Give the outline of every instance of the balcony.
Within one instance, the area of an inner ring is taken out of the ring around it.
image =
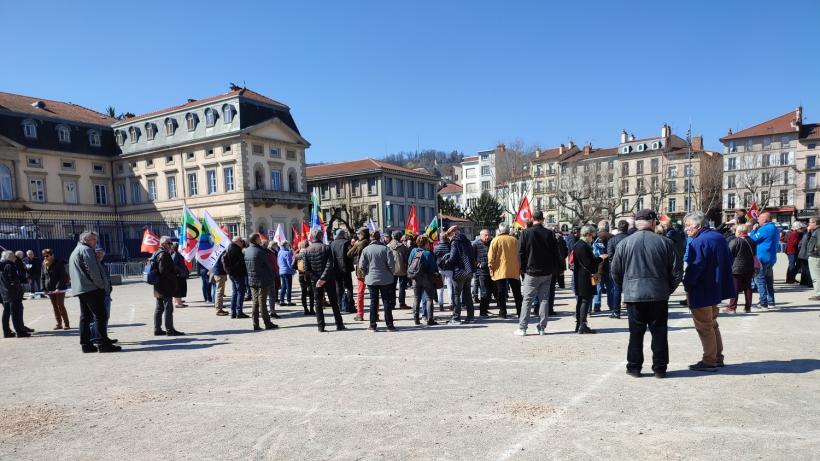
[[[264,190],[252,190],[247,192],[247,198],[251,205],[256,206],[264,206],[269,208],[275,205],[283,205],[289,208],[303,208],[310,204],[309,194],[305,193],[284,191]]]

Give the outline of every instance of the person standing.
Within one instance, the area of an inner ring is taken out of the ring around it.
[[[608,293],[608,301],[612,301],[610,304],[610,309],[612,312],[609,317],[612,318],[621,319],[622,288],[613,278],[611,286],[611,293]],[[623,219],[617,222],[617,233],[611,237],[607,243],[607,254],[614,255],[620,242],[628,237],[629,223]],[[607,263],[611,265],[611,261]]]
[[[593,298],[593,312],[598,313],[601,311],[603,293],[606,292],[607,298],[607,304],[610,310],[612,309],[611,291],[611,284],[608,271],[608,266],[605,261],[601,266],[600,277],[600,281],[596,286],[596,292]],[[608,223],[605,221],[598,224],[598,231],[597,236],[592,244],[594,256],[604,259],[607,252],[608,241],[611,237],[608,227]]]
[[[395,264],[394,273],[393,273],[398,295],[399,309],[410,309],[406,304],[406,290],[409,283],[407,276],[407,271],[409,250],[401,241],[402,235],[402,231],[395,231],[386,246],[393,252]]]
[[[300,286],[301,298],[301,302],[305,316],[312,315],[316,315],[314,308],[314,289],[311,283],[310,277],[306,269],[305,251],[309,245],[308,239],[305,239],[299,242],[299,247],[293,258],[293,264],[296,268],[298,275],[298,279]]]
[[[475,269],[475,256],[471,243],[463,233],[458,226],[453,225],[447,230],[446,235],[452,239],[450,246],[451,250],[445,264],[453,269],[453,311],[451,319],[448,323],[455,324],[469,323],[474,321],[474,307],[471,295],[471,283]],[[461,316],[462,307],[466,307],[467,313],[466,321],[462,321]]]
[[[275,329],[279,327],[272,323],[267,306],[268,295],[275,283],[276,272],[272,260],[271,251],[262,245],[260,236],[257,232],[248,237],[250,244],[243,254],[252,294],[252,318],[254,331],[262,331],[259,322],[260,312],[264,323],[264,329]]]
[[[215,288],[214,303],[217,316],[227,316],[228,312],[224,310],[225,287],[227,278],[227,274],[223,265],[223,259],[225,255],[225,251],[214,264],[211,270],[213,281]]]
[[[556,314],[554,308],[557,288],[565,289],[564,273],[567,268],[566,259],[567,261],[568,251],[564,239],[557,227],[552,229],[556,239],[559,258],[559,271],[553,278],[550,291],[550,296],[548,306],[548,316],[555,316]]]
[[[530,307],[537,296],[539,303],[537,331],[539,335],[544,335],[549,316],[548,309],[552,279],[560,270],[558,243],[553,232],[543,226],[544,217],[542,211],[538,210],[533,213],[533,225],[521,232],[519,251],[520,266],[524,277],[523,282],[523,308],[520,312],[519,327],[515,332],[516,335],[525,336],[528,326]]]
[[[575,331],[580,334],[593,334],[597,332],[588,327],[587,319],[590,312],[597,285],[601,283],[599,270],[601,263],[607,256],[598,257],[593,254],[592,243],[596,235],[596,228],[590,225],[582,227],[580,238],[576,243],[573,250],[574,274],[574,290],[576,297],[576,324]]]
[[[46,249],[42,251],[43,261],[40,278],[40,286],[51,302],[56,322],[55,330],[66,329],[70,329],[69,319],[65,305],[65,292],[68,287],[69,278],[63,261],[56,258],[56,257],[51,249]]]
[[[812,287],[813,285],[809,263],[809,243],[812,232],[806,229],[804,229],[801,235],[799,244],[798,245],[798,252],[796,260],[795,276],[798,272],[800,275],[800,286]]]
[[[106,318],[110,319],[110,313],[112,301],[111,295],[113,290],[110,274],[107,268],[103,263],[106,253],[102,247],[97,247],[95,250],[95,255],[99,262],[103,270],[104,279],[106,284],[104,305],[106,316]],[[99,343],[99,338],[96,333],[96,320],[92,320],[89,326],[90,342],[95,345]],[[119,341],[113,338],[109,340],[113,343],[117,343]]]
[[[355,271],[357,282],[357,313],[356,320],[360,321],[364,321],[364,308],[365,276],[360,269],[359,264],[362,252],[370,243],[370,232],[366,227],[362,227],[357,232],[357,241],[350,249],[347,254],[356,264]]]
[[[197,260],[195,262],[197,273],[201,279],[201,288],[204,302],[211,304],[215,303],[214,302],[213,295],[213,284],[212,284],[210,271],[202,263]]]
[[[757,287],[759,298],[759,307],[764,308],[775,308],[775,296],[773,280],[773,268],[776,262],[779,243],[780,232],[775,224],[770,221],[771,217],[767,211],[758,216],[758,224],[756,224],[753,231],[749,234],[749,238],[757,245],[756,253],[760,266],[755,277],[755,283]]]
[[[690,370],[713,372],[724,365],[723,344],[718,322],[719,309],[717,305],[724,299],[736,296],[732,274],[732,257],[724,237],[716,230],[704,227],[705,215],[698,211],[687,214],[684,219],[687,234],[692,239],[689,245],[686,262],[687,264],[683,282],[694,323],[703,347],[703,360],[689,366]]]
[[[352,273],[354,270],[354,265],[353,258],[348,255],[351,245],[350,241],[347,237],[347,232],[342,229],[337,229],[334,240],[330,244],[331,252],[334,259],[336,291],[339,297],[340,309],[347,313],[355,313],[356,311],[353,300]]]
[[[244,260],[243,250],[245,246],[244,240],[240,236],[236,236],[232,239],[232,243],[224,253],[222,258],[223,268],[230,278],[232,285],[231,310],[231,318],[249,318],[249,316],[243,313],[243,302],[246,290],[247,270]]]
[[[788,265],[785,283],[789,284],[796,283],[796,277],[795,277],[799,270],[797,259],[798,257],[800,243],[805,227],[805,225],[799,221],[793,222],[790,230],[787,235],[785,252],[788,258]]]
[[[472,244],[476,260],[476,270],[475,274],[477,281],[479,298],[479,317],[489,317],[489,306],[493,283],[490,274],[488,259],[488,253],[491,242],[490,231],[487,229],[482,229],[477,240],[475,240]]]
[[[292,279],[295,271],[292,265],[292,259],[293,255],[289,241],[283,241],[277,256],[277,261],[281,283],[281,288],[279,294],[280,305],[285,306],[296,306],[292,301]]]
[[[723,311],[726,313],[732,313],[736,312],[738,297],[740,293],[744,293],[745,297],[745,301],[744,312],[751,312],[752,296],[751,281],[754,275],[755,267],[754,261],[756,252],[756,244],[748,238],[747,224],[740,224],[735,227],[735,238],[729,242],[728,247],[733,259],[732,266],[732,274],[735,290],[735,296],[731,298],[728,307]]]
[[[41,274],[43,261],[39,258],[37,258],[33,250],[28,250],[24,262],[26,268],[29,274],[30,282],[30,292],[33,299],[42,295],[41,290],[43,290],[41,283]]]
[[[618,222],[619,234],[614,237],[625,236],[612,245],[610,268],[614,283],[622,289],[621,293],[628,312],[630,337],[628,345],[626,373],[639,378],[644,359],[643,350],[644,337],[648,328],[651,334],[652,369],[656,378],[665,378],[669,361],[668,344],[668,300],[680,283],[683,276],[681,259],[677,257],[677,252],[672,241],[654,232],[658,215],[652,210],[645,209],[639,211],[635,217],[636,232],[628,236],[628,225],[625,220]]]
[[[72,284],[72,292],[79,296],[81,312],[79,329],[80,333],[80,342],[84,353],[95,352],[120,352],[121,347],[114,345],[107,334],[108,317],[105,311],[106,282],[103,268],[95,254],[95,248],[97,244],[97,233],[86,231],[81,234],[77,245],[71,254],[69,261],[69,274]],[[89,327],[92,320],[95,320],[99,348],[92,344],[89,332]]]
[[[450,309],[452,309],[455,303],[455,295],[453,289],[453,272],[452,268],[447,261],[451,250],[450,240],[446,235],[442,233],[438,242],[435,246],[433,252],[437,262],[438,270],[443,279],[443,287],[438,289],[438,300],[441,311],[444,311],[445,299],[444,297],[445,289],[449,290],[450,298]]]
[[[319,229],[312,229],[309,234],[311,243],[308,247],[300,252],[304,261],[305,271],[308,275],[313,292],[313,299],[316,305],[315,312],[319,332],[325,332],[324,304],[322,300],[326,293],[333,312],[337,332],[345,329],[338,301],[338,295],[336,291],[334,261],[333,255],[329,246],[323,243],[323,231]]]
[[[2,325],[4,338],[11,338],[13,337],[24,338],[31,336],[29,329],[24,325],[23,316],[23,302],[24,292],[17,265],[17,256],[13,251],[5,250],[0,255],[0,300],[3,304]],[[9,323],[10,319],[14,328],[14,332],[12,332]]]
[[[176,266],[171,255],[174,244],[169,236],[161,236],[160,241],[160,248],[151,256],[151,271],[156,271],[157,277],[157,282],[154,286],[154,295],[156,302],[154,317],[154,336],[183,336],[183,333],[175,329],[173,317],[174,308],[172,299],[178,291],[177,284],[179,279]],[[162,330],[163,319],[166,330]]]
[[[186,264],[185,258],[179,253],[179,243],[174,242],[172,246],[171,256],[177,272],[177,287],[176,292],[174,295],[174,308],[184,308],[188,307],[184,299],[187,295],[187,282],[190,272]]]
[[[419,326],[420,322],[419,318],[422,299],[423,295],[426,296],[426,308],[427,326],[437,325],[434,315],[434,303],[436,298],[434,276],[437,271],[437,267],[435,258],[429,248],[429,238],[425,235],[420,235],[416,240],[416,247],[410,251],[408,259],[408,276],[414,283],[414,294],[415,298],[413,312],[414,324]]]
[[[359,268],[365,276],[365,283],[368,288],[370,299],[370,325],[368,330],[372,332],[377,331],[377,318],[380,298],[384,306],[384,314],[387,331],[396,331],[393,321],[392,311],[395,303],[395,284],[394,279],[395,263],[394,254],[381,240],[380,231],[372,231],[371,236],[371,242],[362,252],[359,262]]]
[[[813,283],[813,287],[815,295],[808,298],[810,300],[816,301],[820,300],[820,229],[818,229],[818,217],[811,217],[809,221],[807,229],[807,242],[805,248],[808,258],[807,263]],[[801,274],[801,284],[803,281],[803,277]]]
[[[518,240],[509,234],[509,226],[503,223],[498,226],[498,235],[490,243],[487,256],[488,266],[490,275],[495,284],[500,317],[506,319],[507,315],[507,308],[506,304],[508,293],[508,289],[512,289],[517,316],[520,316],[523,299],[521,289],[521,261],[518,250]]]

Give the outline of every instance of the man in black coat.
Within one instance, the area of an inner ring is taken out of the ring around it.
[[[223,268],[230,278],[232,285],[231,308],[231,318],[250,318],[243,311],[243,304],[244,296],[247,290],[246,282],[247,280],[247,269],[244,260],[243,250],[245,246],[244,240],[239,236],[235,236],[232,240],[231,244],[225,252],[222,260]]]
[[[336,290],[340,300],[340,308],[348,313],[355,313],[356,311],[353,301],[352,273],[354,269],[353,259],[348,254],[351,247],[350,241],[347,237],[347,233],[342,229],[338,229],[336,233],[335,238],[330,244],[331,252],[335,262],[335,267],[336,275],[335,280]]]
[[[270,290],[274,287],[275,279],[278,275],[274,269],[273,256],[270,251],[261,244],[261,237],[257,232],[249,237],[249,246],[244,253],[244,261],[250,287],[251,287],[253,307],[252,314],[254,331],[262,331],[258,320],[261,312],[265,330],[279,328],[271,322],[270,315],[266,305]]]
[[[530,307],[533,303],[533,299],[537,296],[539,301],[539,321],[537,328],[539,335],[544,335],[548,318],[549,304],[554,277],[560,270],[560,256],[557,240],[553,232],[543,226],[544,217],[542,211],[538,210],[533,215],[533,226],[524,230],[521,234],[519,249],[519,256],[521,263],[521,270],[524,275],[522,287],[523,295],[523,307],[519,320],[519,328],[515,331],[516,335],[525,336],[529,319]]]
[[[479,293],[479,317],[488,317],[488,312],[490,300],[490,295],[493,290],[493,283],[490,276],[488,260],[488,252],[490,241],[490,231],[487,229],[482,229],[477,240],[471,243],[475,254],[476,262],[476,270],[475,274],[478,281]]]
[[[322,243],[322,229],[312,229],[309,235],[311,243],[309,247],[303,250],[304,254],[305,272],[308,274],[316,302],[315,310],[319,332],[325,332],[325,322],[322,299],[327,294],[329,304],[331,305],[337,330],[346,330],[339,307],[335,279],[336,271],[334,258],[329,246]]]
[[[0,257],[0,300],[3,304],[2,325],[4,338],[9,338],[14,337],[23,338],[31,336],[23,321],[23,306],[22,302],[24,295],[22,284],[19,277],[17,263],[17,257],[13,251],[5,250]],[[10,318],[16,332],[11,331],[9,324]]]
[[[620,242],[628,237],[629,226],[628,222],[624,220],[619,220],[616,227],[618,231],[618,233],[610,238],[607,244],[607,254],[611,256],[615,254],[617,247]],[[620,319],[621,317],[621,286],[612,277],[611,292],[607,294],[608,301],[612,298],[612,305],[610,317]],[[611,259],[607,262],[611,265]]]
[[[154,318],[154,336],[181,336],[185,334],[174,328],[173,314],[174,310],[172,299],[177,293],[179,280],[177,268],[171,256],[173,245],[172,239],[168,236],[161,236],[160,241],[160,249],[151,257],[152,267],[158,272],[158,282],[154,287],[154,295],[156,299]],[[166,330],[162,330],[163,317]]]

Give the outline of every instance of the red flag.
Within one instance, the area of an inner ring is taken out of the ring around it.
[[[269,239],[268,238],[263,232],[259,232],[258,235],[260,236],[260,240],[261,242],[265,242]]]
[[[302,230],[301,239],[310,241],[309,240],[310,227],[303,220],[301,230]]]
[[[221,229],[229,239],[233,239],[233,235],[224,224],[222,227],[221,225]]]
[[[527,196],[524,196],[521,202],[514,221],[513,225],[522,228],[526,228],[527,224],[527,221],[532,220],[532,213],[530,207],[529,201]]]
[[[760,215],[758,204],[754,201],[749,210],[749,215],[754,219],[758,219],[759,213]]]
[[[191,271],[193,267],[193,260],[190,260],[184,259],[184,264],[189,271]]]
[[[292,246],[294,249],[297,248],[301,240],[299,234],[293,226],[292,226],[291,230],[292,236]]]
[[[145,228],[140,249],[141,252],[145,253],[149,253],[153,254],[155,252],[159,249],[159,237],[147,228]]]
[[[419,231],[419,225],[415,205],[411,205],[409,212],[405,229],[405,235],[418,235]]]

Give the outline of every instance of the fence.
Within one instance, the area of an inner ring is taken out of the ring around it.
[[[108,268],[110,275],[114,276],[118,276],[123,280],[128,280],[141,279],[142,277],[146,262],[142,261],[137,262],[113,262],[105,264]]]

